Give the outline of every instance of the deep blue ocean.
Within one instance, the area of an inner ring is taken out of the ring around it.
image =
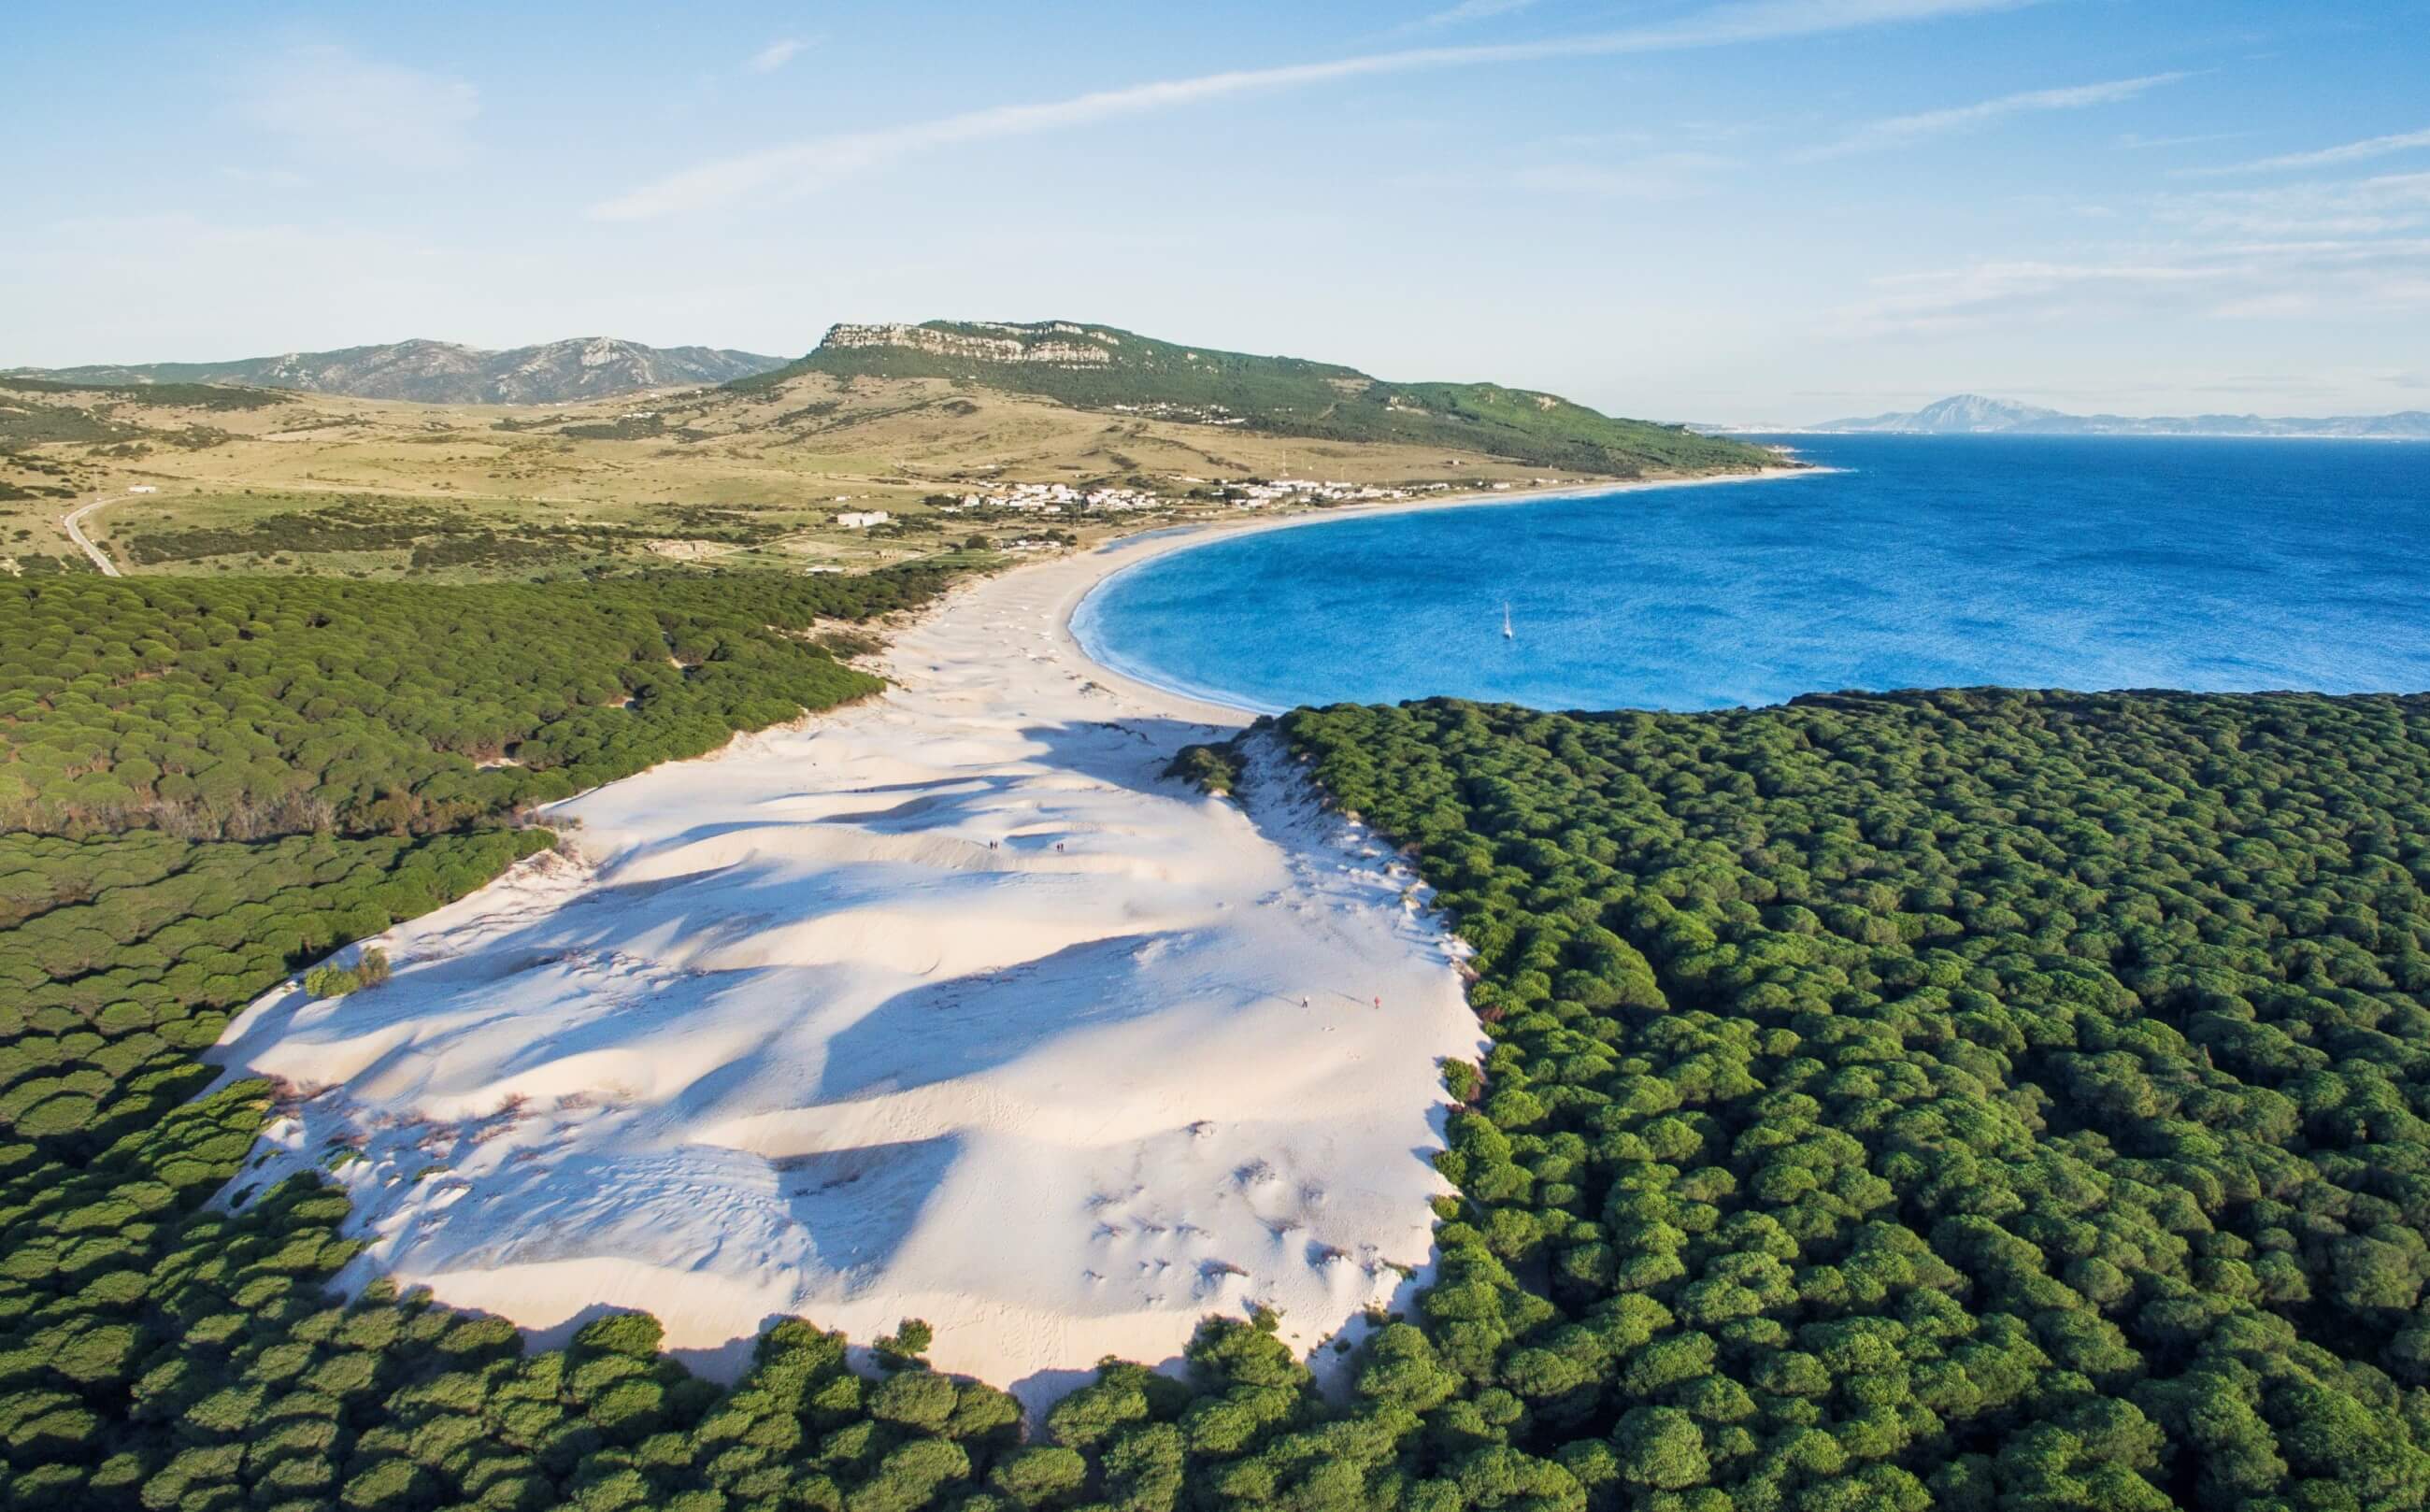
[[[1255,708],[1453,695],[1559,708],[1701,709],[1777,703],[1807,691],[1973,685],[2105,689],[2430,690],[2430,444],[2228,440],[1791,437],[1804,459],[1842,471],[1788,480],[1503,504],[1330,522],[1224,540],[1153,560],[1110,578],[1082,607],[1074,627],[1099,660],[1146,680]]]

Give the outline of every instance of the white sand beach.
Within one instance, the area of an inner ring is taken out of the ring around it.
[[[795,1313],[864,1342],[913,1315],[936,1326],[933,1362],[1050,1401],[1108,1354],[1157,1364],[1176,1356],[1203,1315],[1274,1306],[1290,1338],[1310,1350],[1427,1264],[1444,1100],[1437,1062],[1480,1047],[1444,939],[1399,856],[1314,804],[1295,766],[1268,750],[1244,809],[1158,776],[1174,749],[1244,717],[1127,685],[1079,658],[1063,621],[1089,585],[1156,540],[1019,570],[965,588],[893,641],[885,696],[614,784],[555,809],[583,861],[541,856],[472,897],[380,938],[397,971],[386,986],[335,1002],[279,992],[250,1008],[214,1054],[233,1073],[275,1075],[300,1092],[247,1184],[334,1159],[369,1247],[349,1280],[385,1273],[555,1338],[607,1307],[649,1309],[696,1367],[731,1377],[768,1321]]]
[[[396,966],[387,985],[336,1002],[276,991],[241,1017],[213,1054],[230,1074],[273,1076],[294,1090],[242,1187],[317,1166],[348,1188],[366,1250],[345,1279],[385,1275],[513,1321],[548,1344],[606,1309],[648,1309],[696,1369],[731,1379],[769,1321],[796,1314],[866,1342],[912,1316],[935,1326],[934,1364],[1013,1388],[1034,1409],[1084,1380],[1102,1356],[1171,1363],[1204,1316],[1274,1307],[1286,1337],[1309,1351],[1425,1278],[1444,1115],[1440,1060],[1482,1050],[1447,939],[1405,862],[1359,826],[1321,809],[1298,767],[1264,738],[1240,804],[1204,797],[1159,774],[1178,746],[1239,727],[1248,716],[1131,682],[1087,660],[1068,632],[1072,609],[1107,574],[1202,537],[1148,536],[967,585],[892,640],[885,695],[610,785],[551,810],[579,859],[540,856],[468,899],[374,939]]]

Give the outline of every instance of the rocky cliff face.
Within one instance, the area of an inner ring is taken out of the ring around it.
[[[831,328],[820,345],[823,351],[895,348],[944,358],[1003,363],[1025,362],[1071,366],[1106,366],[1113,362],[1119,336],[1061,322],[1028,325],[979,322],[972,329],[1002,334],[989,335],[898,323],[872,324],[840,324]]]
[[[782,367],[784,359],[744,352],[694,346],[659,348],[610,338],[582,338],[496,352],[428,340],[214,363],[171,363],[22,371],[31,375],[84,382],[217,382],[426,403],[541,404],[597,398],[653,389],[722,383]]]
[[[1548,471],[1610,476],[1749,471],[1777,462],[1775,456],[1742,443],[1694,435],[1683,429],[1608,417],[1546,393],[1485,384],[1392,383],[1339,364],[1175,343],[1112,327],[1065,321],[1024,323],[938,321],[839,324],[801,361],[733,384],[743,391],[768,391],[810,375],[843,383],[916,380],[1014,393],[1142,420],[1232,427],[1346,443],[1391,443],[1434,451],[1436,456],[1491,455]]]

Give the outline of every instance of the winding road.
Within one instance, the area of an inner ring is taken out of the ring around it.
[[[101,497],[84,505],[61,517],[62,523],[71,540],[84,552],[103,575],[114,577],[123,575],[115,563],[106,552],[82,531],[81,523],[87,516],[108,504],[121,501],[130,495],[122,493]]]

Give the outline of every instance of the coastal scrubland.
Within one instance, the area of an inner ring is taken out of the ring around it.
[[[158,395],[0,390],[0,405],[21,408],[14,433],[0,424],[0,551],[22,574],[88,570],[58,522],[80,499],[111,498],[84,526],[127,568],[157,575],[310,574],[443,581],[554,579],[684,567],[860,570],[952,552],[974,534],[1000,540],[1077,521],[941,512],[941,504],[1016,481],[1151,488],[1175,500],[1174,515],[1223,512],[1195,479],[1317,475],[1359,484],[1531,487],[1547,470],[1489,456],[1372,442],[1323,442],[1079,409],[1048,399],[939,379],[847,379],[805,374],[771,390],[706,390],[558,407],[438,406],[280,392],[269,408],[200,410],[157,401]],[[836,514],[874,510],[895,517],[876,531],[837,526]]]
[[[1210,480],[1291,476],[1390,487],[1471,489],[1751,470],[1773,459],[1756,447],[1604,415],[1550,396],[1479,385],[1386,386],[1351,370],[1278,358],[1238,358],[1221,390],[1236,407],[1207,410],[1187,374],[1133,373],[1110,387],[1025,363],[896,372],[866,352],[822,349],[801,365],[737,384],[544,406],[424,404],[191,383],[124,384],[0,377],[0,570],[27,576],[89,571],[58,520],[75,503],[109,499],[84,525],[127,569],[183,575],[309,574],[446,582],[570,578],[681,567],[859,570],[1033,536],[1041,524],[1104,531],[1226,512]],[[1091,522],[944,507],[1014,482],[1144,490],[1169,502],[1157,514]],[[875,511],[892,517],[874,529],[841,525],[837,515]]]
[[[913,326],[840,326],[800,362],[733,385],[746,391],[811,374],[845,380],[933,378],[1047,398],[1074,407],[1240,427],[1245,432],[1332,441],[1414,445],[1620,479],[1664,472],[1730,471],[1759,464],[1761,454],[1742,442],[1664,424],[1609,417],[1553,394],[1481,383],[1393,383],[1339,364],[1179,345],[1119,329],[1073,322],[1014,324],[938,322]]]

